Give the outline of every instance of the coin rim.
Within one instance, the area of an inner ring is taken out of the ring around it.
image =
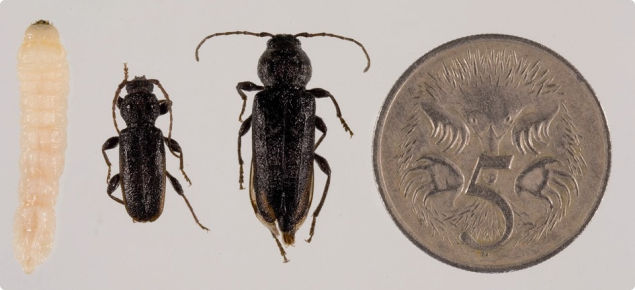
[[[397,80],[389,92],[382,106],[376,121],[373,137],[372,158],[375,182],[385,207],[388,211],[392,219],[404,235],[415,245],[429,255],[442,262],[460,269],[482,273],[500,273],[521,270],[541,263],[559,253],[571,244],[584,230],[595,214],[605,194],[611,169],[611,140],[607,122],[603,109],[592,87],[574,66],[558,53],[539,43],[520,37],[502,34],[478,34],[456,39],[445,43],[431,50],[415,61]],[[380,176],[380,169],[377,162],[379,145],[379,134],[385,124],[388,104],[392,104],[398,91],[412,74],[420,65],[439,53],[455,46],[477,40],[508,40],[520,42],[546,51],[562,62],[571,69],[577,78],[591,93],[598,107],[606,135],[607,147],[607,167],[606,172],[602,179],[602,187],[590,214],[576,233],[557,248],[548,254],[515,266],[505,267],[476,267],[462,264],[450,260],[436,254],[424,246],[399,223],[395,212],[388,206],[387,199]]]

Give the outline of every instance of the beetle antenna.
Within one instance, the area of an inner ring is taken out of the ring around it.
[[[260,37],[264,37],[266,36],[273,37],[273,35],[269,33],[266,32],[256,33],[245,31],[235,31],[233,32],[229,32],[215,33],[204,38],[198,45],[195,52],[195,56],[197,63],[199,60],[199,54],[198,52],[200,48],[206,40],[216,36],[237,35],[250,35]]]
[[[192,184],[188,176],[185,172],[183,168],[183,160],[182,156],[183,154],[181,150],[180,155],[176,153],[172,147],[172,141],[171,137],[173,120],[172,103],[170,99],[168,94],[161,84],[157,79],[151,79],[147,81],[149,81],[155,85],[158,86],[162,93],[166,99],[168,104],[168,109],[170,117],[169,124],[169,129],[167,139],[169,143],[167,147],[172,155],[180,159],[180,169],[186,180],[190,185]]]
[[[172,103],[169,97],[169,96],[161,84],[157,79],[149,79],[148,81],[158,86],[168,103],[169,119],[169,131],[168,136],[167,138],[171,140],[171,136],[173,119],[173,115],[171,105]]]
[[[354,39],[333,34],[329,33],[312,33],[302,32],[304,33],[299,33],[293,36],[296,37],[315,37],[320,36],[324,37],[325,36],[332,37],[353,42],[362,48],[363,51],[367,59],[367,65],[363,72],[367,72],[369,70],[371,63],[370,57],[365,48],[362,44]]]
[[[169,118],[169,129],[167,139],[171,141],[171,135],[172,131],[173,119],[172,107],[171,105],[172,103],[167,92],[165,90],[161,84],[157,79],[150,79],[148,81],[159,87],[159,88],[166,99],[168,104]],[[179,156],[172,150],[171,146],[168,146],[168,147],[170,151],[175,157],[179,158]]]
[[[120,133],[116,119],[116,114],[115,109],[120,93],[123,88],[128,82],[128,72],[127,63],[124,63],[124,79],[118,86],[113,99],[112,108],[112,112],[113,122],[116,130],[119,135]]]

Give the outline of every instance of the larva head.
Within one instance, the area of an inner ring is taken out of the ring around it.
[[[273,36],[267,43],[267,48],[260,58],[258,65],[258,75],[263,84],[267,87],[274,87],[278,86],[304,88],[310,80],[312,73],[311,63],[306,53],[302,50],[300,41],[293,35],[279,34]]]
[[[24,39],[26,43],[26,41],[43,43],[60,43],[60,36],[58,30],[46,20],[39,20],[32,24],[26,29]]]
[[[148,80],[144,77],[136,77],[125,85],[128,93],[121,101],[117,102],[117,105],[120,110],[121,115],[128,127],[146,124],[154,124],[160,113],[159,101],[152,92],[154,87],[153,83]]]

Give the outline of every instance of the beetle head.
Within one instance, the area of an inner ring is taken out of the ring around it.
[[[258,65],[258,75],[263,84],[268,87],[275,86],[287,86],[304,88],[310,80],[312,72],[310,60],[304,51],[302,50],[300,41],[294,35],[279,34],[272,37],[267,43],[267,48],[260,58]]]
[[[136,77],[125,85],[129,95],[117,102],[117,106],[120,110],[121,115],[127,126],[131,126],[143,124],[153,124],[160,115],[160,108],[158,100],[152,92],[154,87],[153,83],[148,80],[144,77]]]
[[[144,75],[140,77],[136,77],[132,80],[126,83],[126,89],[129,95],[130,94],[131,94],[139,92],[144,93],[152,93],[154,87],[153,83],[146,79]]]
[[[258,75],[260,79],[266,87],[279,86],[304,88],[311,78],[312,70],[309,58],[302,49],[300,42],[296,37],[333,37],[344,40],[353,42],[362,48],[368,62],[364,72],[368,70],[370,66],[370,58],[366,50],[361,43],[351,38],[341,36],[329,33],[307,33],[305,32],[294,35],[283,34],[273,35],[267,32],[255,33],[247,31],[235,31],[229,32],[214,33],[204,38],[197,46],[195,52],[195,58],[199,62],[199,50],[204,43],[209,39],[216,36],[239,35],[248,35],[260,37],[272,37],[267,43],[267,48],[260,58],[258,66]]]

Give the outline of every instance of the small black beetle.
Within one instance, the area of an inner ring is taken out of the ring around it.
[[[295,234],[306,218],[313,198],[313,160],[327,176],[322,197],[314,212],[308,242],[312,239],[317,218],[324,203],[329,187],[331,176],[330,168],[326,159],[314,152],[325,137],[327,129],[322,119],[315,115],[315,98],[329,97],[334,103],[337,115],[346,131],[352,136],[352,132],[341,115],[340,109],[334,97],[328,91],[319,88],[307,90],[306,86],[311,77],[312,70],[309,58],[302,49],[298,37],[328,36],[354,42],[361,47],[366,56],[368,64],[364,72],[370,67],[370,59],[364,47],[353,39],[327,33],[319,33],[315,34],[303,33],[292,35],[238,31],[213,34],[204,38],[196,48],[195,56],[198,62],[198,50],[207,39],[216,36],[238,34],[272,38],[267,42],[267,48],[260,58],[258,65],[258,75],[264,86],[260,86],[250,82],[239,82],[236,88],[243,101],[239,118],[241,122],[245,110],[247,97],[243,91],[260,91],[255,95],[252,115],[245,120],[240,127],[238,139],[239,183],[243,190],[243,162],[241,154],[241,137],[246,135],[252,125],[252,162],[250,178],[250,198],[255,214],[270,231],[276,242],[284,261],[289,262],[279,239],[280,231],[285,246],[294,245]],[[315,129],[323,133],[315,144]]]
[[[183,191],[181,184],[165,169],[165,142],[173,155],[180,159],[180,169],[188,183],[192,184],[183,169],[183,152],[177,141],[171,138],[172,124],[172,117],[171,102],[168,95],[158,80],[141,77],[135,77],[132,81],[128,81],[128,69],[124,63],[125,78],[116,90],[112,108],[113,121],[119,136],[109,138],[102,146],[102,152],[108,166],[107,183],[107,193],[114,200],[124,205],[129,215],[137,222],[153,222],[161,215],[164,203],[166,182],[166,175],[177,193],[183,197],[197,224],[203,229],[210,231],[200,223]],[[120,173],[110,178],[111,170],[111,164],[105,151],[114,148],[120,143],[119,158]],[[154,125],[157,118],[170,111],[170,122],[168,138],[164,137],[162,131]],[[127,127],[120,132],[116,122],[115,105],[119,109]],[[160,88],[166,99],[159,101],[152,92],[155,84]],[[121,184],[123,200],[111,195]],[[122,99],[119,95],[124,85],[128,94]]]

